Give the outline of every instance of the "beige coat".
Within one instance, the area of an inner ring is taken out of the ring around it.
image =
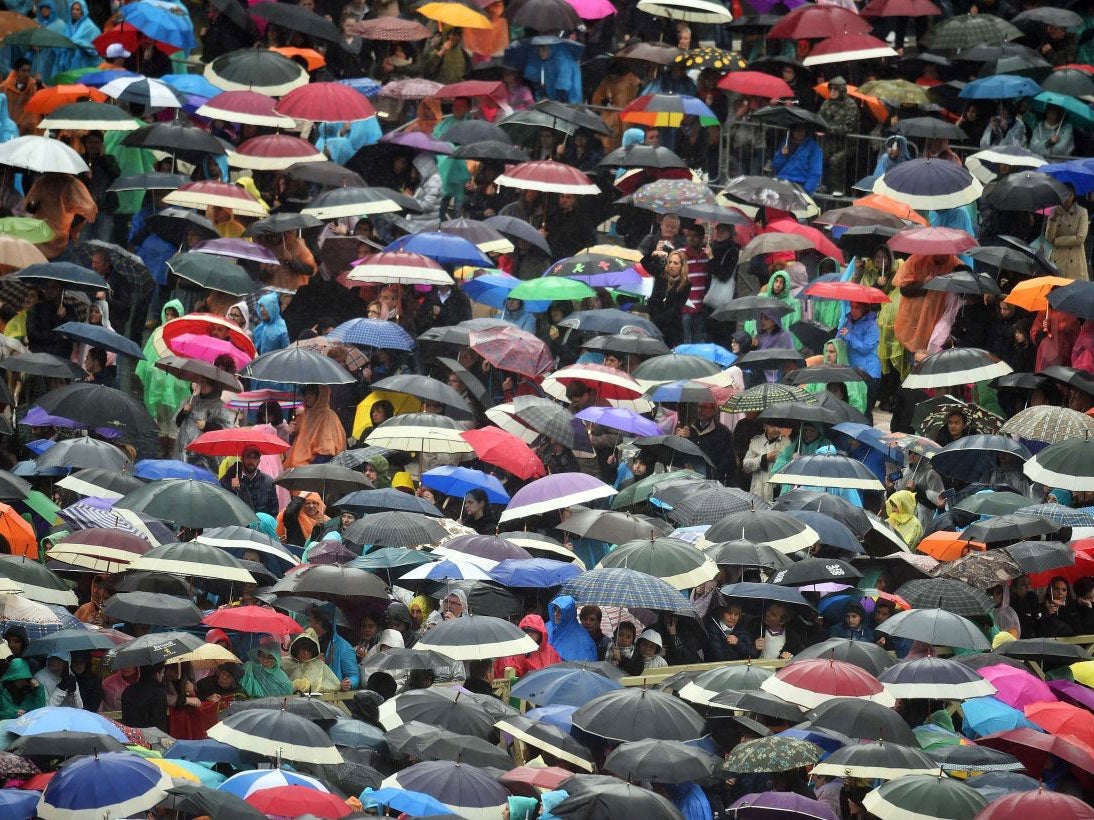
[[[1055,208],[1047,224],[1046,239],[1053,247],[1050,258],[1059,268],[1062,276],[1075,280],[1089,280],[1085,246],[1089,223],[1087,210],[1075,202],[1069,210],[1060,205]]]
[[[774,441],[769,441],[765,433],[760,433],[751,440],[747,451],[742,462],[743,469],[751,475],[750,492],[771,502],[774,497],[774,486],[769,482],[770,468],[779,453],[793,443],[785,436],[781,436]]]

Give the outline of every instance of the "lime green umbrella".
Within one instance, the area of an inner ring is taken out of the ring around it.
[[[59,85],[78,84],[81,77],[86,74],[101,71],[100,65],[94,65],[71,69],[53,76],[49,81],[49,85]]]
[[[24,504],[36,513],[43,519],[52,525],[57,520],[60,507],[53,502],[50,498],[41,492],[33,489],[22,502]]]
[[[54,238],[55,234],[52,228],[45,221],[27,217],[2,217],[0,221],[0,233],[29,241],[33,244],[38,244],[50,241]]]
[[[595,291],[583,282],[558,276],[549,276],[531,280],[522,283],[509,292],[509,298],[531,301],[577,300],[596,296]]]

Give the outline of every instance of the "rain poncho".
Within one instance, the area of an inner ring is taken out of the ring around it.
[[[547,53],[546,58],[540,56],[540,47],[529,47],[523,75],[532,85],[538,99],[544,97],[562,102],[573,103],[583,103],[583,94],[581,68],[579,60],[582,48],[578,43],[562,41],[556,44],[545,46]]]
[[[880,176],[897,165],[911,159],[908,148],[907,139],[901,135],[893,135],[886,140],[872,175]],[[898,155],[894,160],[889,154],[888,149],[894,145],[898,146]]]
[[[8,685],[20,681],[29,681],[33,679],[29,666],[21,657],[12,658],[7,670],[0,679],[0,719],[7,720],[16,718],[22,713],[46,706],[44,687],[38,686],[25,690],[19,699],[12,695],[12,688]]]
[[[340,681],[334,674],[324,661],[316,633],[313,629],[309,628],[294,638],[289,647],[289,656],[283,660],[282,665],[285,674],[292,684],[294,690],[302,693],[335,692],[340,690]],[[311,645],[313,656],[310,660],[299,660],[296,655],[307,645]]]
[[[461,204],[465,196],[465,184],[471,177],[466,161],[461,159],[448,156],[441,156],[436,158],[437,170],[441,178],[443,195],[453,199],[453,204]],[[450,115],[443,118],[436,126],[433,131],[432,136],[437,139],[443,140],[446,132],[454,125],[464,120]]]
[[[79,46],[75,49],[55,49],[58,53],[54,65],[54,70],[58,73],[78,68],[96,66],[100,63],[100,57],[92,41],[100,35],[101,31],[89,17],[86,5],[80,0],[75,0],[69,10],[68,20],[64,30],[64,35]],[[73,20],[72,12],[78,5],[83,13],[79,20]]]
[[[933,278],[950,272],[960,264],[955,256],[930,256],[912,255],[903,264],[892,279],[895,287],[904,290],[895,318],[894,331],[896,338],[905,348],[913,353],[926,350],[937,325],[945,312],[951,295],[946,292],[923,290],[923,286]]]
[[[592,639],[577,618],[577,603],[571,596],[560,595],[548,604],[549,621],[547,626],[549,643],[565,661],[593,661],[598,659],[597,649]]]
[[[378,142],[382,134],[376,116],[363,120],[358,120],[350,123],[347,133],[343,136],[341,132],[346,123],[322,123],[319,127],[319,136],[316,142],[316,148],[329,156],[332,162],[344,165],[363,147]]]
[[[328,519],[325,513],[325,504],[319,494],[314,492],[303,493],[301,497],[304,502],[311,500],[318,502],[319,510],[317,516],[313,518],[305,514],[305,506],[301,505],[296,515],[296,521],[301,537],[289,532],[289,527],[286,521],[286,515],[290,513],[289,505],[278,514],[276,532],[279,540],[289,539],[292,544],[294,537],[306,541],[310,538],[315,529],[325,523]]]
[[[313,406],[297,412],[297,432],[291,448],[286,454],[284,462],[285,469],[312,463],[317,456],[333,456],[345,450],[347,443],[345,431],[338,416],[330,407],[330,387],[320,385],[318,398]]]
[[[35,19],[40,26],[58,34],[64,34],[66,25],[65,21],[60,15],[60,11],[52,0],[38,0]],[[31,73],[47,80],[57,73],[54,68],[58,54],[56,49],[48,48],[39,48],[31,54]],[[48,18],[43,17],[41,10],[46,6],[52,11]]]
[[[511,667],[515,670],[518,677],[523,676],[529,672],[540,669],[562,661],[560,655],[548,640],[548,630],[540,616],[533,614],[528,614],[520,621],[519,626],[521,630],[534,630],[540,634],[540,644],[536,651],[523,655],[512,656],[500,659],[495,662],[495,677],[500,677],[504,675],[506,667]]]
[[[909,547],[914,549],[923,536],[923,528],[916,515],[916,499],[915,494],[908,490],[902,490],[892,494],[886,502],[887,521],[901,537]]]
[[[161,311],[161,326],[153,330],[143,350],[144,357],[136,364],[135,372],[143,387],[144,403],[153,417],[158,419],[162,409],[167,411],[173,416],[178,407],[191,395],[190,384],[175,377],[156,367],[155,362],[168,353],[166,346],[162,339],[163,325],[167,321],[166,314],[167,309],[174,309],[180,317],[185,313],[183,305],[177,300],[171,300],[166,303]]]
[[[281,667],[281,654],[276,644],[266,644],[249,652],[249,659],[244,665],[240,686],[248,697],[255,698],[286,696],[294,693],[293,685]],[[274,659],[274,665],[270,667],[263,666],[258,658],[261,653]]]
[[[773,273],[768,283],[761,291],[760,296],[776,299],[785,302],[787,306],[791,308],[792,312],[780,318],[778,322],[783,328],[788,327],[802,318],[802,303],[792,295],[793,283],[788,273],[782,270]],[[758,336],[758,320],[747,320],[744,324],[744,329],[752,336]],[[783,289],[781,293],[775,294],[772,289],[777,278],[783,282]]]
[[[780,320],[770,317],[775,325],[770,332],[760,331],[757,335],[757,349],[762,350],[775,348],[782,349],[795,349],[796,341],[792,334],[785,329]],[[766,381],[772,383],[779,382],[782,374],[780,369],[769,369],[764,371]],[[761,317],[765,315],[761,313]]]
[[[264,295],[257,300],[260,320],[254,327],[252,335],[256,350],[260,354],[282,349],[289,346],[289,336],[286,324],[281,317],[279,294],[275,292],[271,292]],[[268,315],[268,320],[262,320],[261,309],[265,309]]]
[[[799,435],[796,448],[790,447],[782,450],[772,464],[770,469],[772,473],[778,472],[792,460],[795,456],[816,454],[822,447],[831,447],[831,442],[823,436],[823,432],[819,425],[806,422],[801,427],[807,426],[817,431],[818,435],[813,441],[807,441]],[[820,388],[824,385],[815,385]]]
[[[846,389],[848,403],[862,413],[866,413],[866,385],[862,380],[842,383]],[[827,363],[828,354],[830,349],[834,349],[836,356],[836,364],[843,365],[849,365],[847,343],[843,338],[838,337],[827,342],[824,351],[824,359],[821,366]],[[802,385],[809,393],[817,393],[826,389],[827,385],[819,384]]]
[[[391,475],[390,466],[386,458],[383,455],[377,454],[368,458],[366,463],[370,464],[376,471],[377,477],[373,483],[375,489],[381,489],[391,487]]]

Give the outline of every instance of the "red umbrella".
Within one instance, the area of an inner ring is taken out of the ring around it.
[[[276,102],[274,98],[257,92],[240,90],[223,92],[211,98],[197,110],[197,114],[214,119],[220,119],[228,122],[278,128],[292,128],[296,125],[290,118],[277,113],[274,109]]]
[[[837,6],[817,5],[805,5],[793,10],[768,30],[767,37],[773,39],[819,39],[856,34],[867,34],[870,30],[870,24],[855,13]]]
[[[151,42],[158,50],[167,55],[173,54],[179,50],[178,46],[172,45],[159,41],[150,39],[131,24],[123,22],[106,32],[93,39],[92,43],[99,55],[104,56],[110,45],[119,44],[128,51],[135,52],[147,42]]]
[[[824,255],[838,260],[841,265],[845,263],[843,252],[821,231],[813,227],[801,224],[791,219],[777,219],[769,222],[765,232],[774,233],[786,233],[795,234],[806,238],[813,242],[816,249]]]
[[[189,451],[202,455],[219,457],[234,456],[239,457],[246,449],[255,448],[263,455],[278,455],[287,451],[290,445],[275,434],[253,427],[213,430],[202,433],[186,447]]]
[[[729,73],[716,84],[719,89],[746,95],[772,99],[795,96],[793,89],[783,79],[756,71],[742,71]]]
[[[238,146],[235,151],[228,151],[229,164],[236,167],[254,170],[283,170],[299,162],[323,161],[326,157],[307,140],[284,134],[274,134],[255,137],[247,140]],[[346,89],[354,94],[361,95],[351,89]]]
[[[929,0],[873,0],[860,10],[860,15],[864,17],[911,17],[938,16],[942,14],[941,9]]]
[[[236,215],[262,217],[268,216],[268,209],[240,186],[218,181],[204,180],[184,184],[164,197],[164,203],[183,207],[203,209],[209,206],[218,206],[231,209]]]
[[[613,185],[625,196],[633,193],[645,185],[663,179],[692,179],[692,171],[687,168],[635,168],[629,170],[617,179]]]
[[[569,165],[551,160],[527,162],[507,167],[504,173],[494,180],[497,184],[514,188],[560,194],[595,195],[600,193],[600,189],[584,173]]]
[[[345,817],[351,813],[349,806],[342,800],[334,795],[299,785],[291,785],[257,790],[245,798],[246,802],[267,815],[295,817],[306,815],[333,819]]]
[[[202,621],[205,626],[251,633],[265,633],[276,635],[298,634],[304,630],[295,620],[270,608],[259,606],[241,606],[237,607],[228,607],[216,610],[205,617]]]
[[[879,289],[852,282],[815,282],[807,287],[802,291],[803,295],[821,299],[827,299],[870,304],[882,304],[890,301],[888,297]]]
[[[556,767],[541,767],[519,766],[505,773],[499,777],[499,782],[513,790],[525,793],[527,789],[521,789],[522,786],[537,789],[553,790],[559,788],[562,782],[573,776],[573,772]]]
[[[1027,820],[1034,817],[1050,817],[1054,820],[1088,820],[1093,816],[1089,805],[1079,798],[1057,792],[1046,791],[1042,783],[1036,790],[1010,793],[991,802],[977,814],[975,820]]]
[[[217,314],[203,313],[192,313],[170,321],[163,326],[162,339],[169,345],[172,339],[184,334],[216,336],[219,340],[226,336],[230,344],[243,352],[252,359],[258,355],[251,339],[233,322]]]
[[[878,679],[863,669],[853,664],[832,659],[807,659],[793,662],[777,671],[775,675],[761,683],[761,689],[805,708],[814,708],[834,697],[847,697],[868,700],[886,706],[895,706],[895,699]]]
[[[498,96],[502,94],[509,95],[506,86],[500,81],[466,80],[442,86],[433,96],[439,99],[448,99],[478,97],[486,96],[491,97]]]
[[[927,255],[955,255],[979,246],[977,240],[963,230],[950,228],[919,227],[902,230],[887,241],[888,248],[901,253]]]
[[[1094,749],[1076,741],[1026,728],[1019,728],[986,736],[976,740],[977,744],[1000,750],[1016,757],[1025,767],[1027,773],[1034,777],[1040,777],[1051,755],[1068,763],[1079,779],[1086,785],[1094,784]]]
[[[461,437],[472,447],[477,457],[484,462],[500,468],[523,480],[528,480],[546,475],[546,470],[541,460],[529,446],[518,437],[499,428],[490,426],[460,433]]]
[[[1027,718],[1045,730],[1070,740],[1076,740],[1088,746],[1094,746],[1094,714],[1087,710],[1069,704],[1058,702],[1039,702],[1025,705],[1023,710]]]
[[[1094,538],[1086,538],[1070,542],[1070,546],[1075,554],[1075,564],[1058,568],[1041,573],[1031,574],[1030,579],[1031,585],[1035,588],[1047,586],[1055,576],[1063,577],[1072,583],[1083,577],[1094,575]]]
[[[318,122],[347,122],[366,119],[376,116],[375,109],[364,95],[349,86],[333,82],[319,82],[300,87],[287,94],[275,106],[275,112],[296,119]]]
[[[896,52],[884,41],[867,34],[845,34],[831,37],[817,44],[803,62],[806,67],[897,56]],[[816,8],[833,8],[821,6]]]
[[[546,343],[530,333],[521,330],[513,326],[508,327],[497,327],[471,333],[469,339],[470,348],[496,368],[521,375],[536,380],[553,366],[553,358]]]

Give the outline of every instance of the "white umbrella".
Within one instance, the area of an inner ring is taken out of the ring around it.
[[[638,4],[638,9],[651,15],[670,19],[701,23],[722,24],[731,22],[733,18],[730,12],[722,4],[705,0],[642,0]]]
[[[70,174],[81,174],[89,171],[87,164],[72,148],[58,140],[36,136],[24,136],[9,141],[0,145],[0,165],[5,165],[20,169],[41,173],[48,172]]]

